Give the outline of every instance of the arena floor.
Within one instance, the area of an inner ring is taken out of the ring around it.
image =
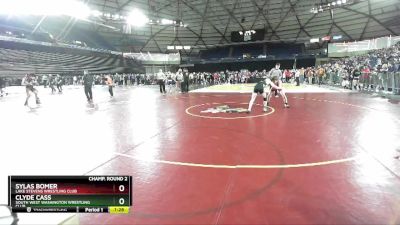
[[[7,202],[7,175],[133,175],[133,207],[129,215],[81,214],[74,219],[75,223],[83,224],[387,224],[394,225],[400,223],[400,109],[400,102],[360,94],[336,92],[307,92],[288,93],[291,109],[284,109],[281,98],[272,98],[271,108],[268,113],[262,113],[262,100],[259,96],[252,113],[206,113],[208,109],[221,105],[247,108],[250,94],[230,93],[196,93],[161,96],[156,87],[141,87],[115,88],[115,98],[110,98],[105,87],[95,87],[94,92],[94,105],[87,104],[81,87],[69,87],[61,94],[50,95],[48,89],[41,90],[42,107],[24,108],[24,88],[0,100],[0,131],[2,155],[0,159],[0,205]],[[63,221],[67,215],[21,215],[21,224],[50,224]]]

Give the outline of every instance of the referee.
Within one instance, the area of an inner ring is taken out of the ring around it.
[[[84,91],[88,102],[93,102],[92,86],[93,84],[93,76],[89,75],[89,74],[88,70],[84,70],[83,82],[84,86]]]
[[[160,89],[160,93],[165,94],[166,94],[165,85],[166,76],[163,72],[162,69],[160,69],[156,76],[158,84],[159,84]]]
[[[269,71],[269,76],[270,78],[274,77],[278,77],[279,81],[282,77],[282,71],[280,69],[280,63],[276,63],[275,68],[271,69],[270,73]],[[278,92],[277,90],[273,91],[275,92],[275,97],[278,97]]]

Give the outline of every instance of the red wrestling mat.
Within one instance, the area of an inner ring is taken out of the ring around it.
[[[290,109],[285,109],[281,98],[272,97],[271,108],[266,114],[262,110],[262,96],[257,98],[251,114],[235,112],[239,108],[246,109],[251,94],[206,94],[160,95],[157,90],[149,87],[131,88],[116,88],[114,98],[110,99],[106,88],[95,87],[93,106],[87,105],[81,88],[67,89],[63,95],[52,95],[41,92],[42,107],[35,109],[23,108],[24,96],[11,96],[0,102],[0,112],[3,118],[18,118],[17,122],[11,119],[2,120],[0,132],[4,154],[0,157],[1,175],[5,180],[8,174],[89,175],[133,175],[133,205],[128,215],[95,214],[82,214],[78,216],[79,224],[233,224],[399,224],[400,198],[400,162],[398,158],[400,146],[400,108],[397,102],[359,94],[339,93],[288,94]],[[227,106],[231,112],[212,111],[221,106]],[[21,129],[18,124],[22,124],[30,129]],[[32,219],[32,215],[26,215],[24,219]],[[0,188],[5,188],[7,184],[0,184]],[[17,158],[20,166],[14,165]],[[46,163],[41,163],[45,155]]]
[[[250,96],[237,94],[214,95],[208,94],[192,94],[175,97],[157,97],[161,104],[153,109],[160,110],[154,126],[160,127],[159,133],[134,148],[118,153],[117,157],[90,173],[132,174],[135,180],[134,203],[131,214],[122,216],[104,215],[80,215],[80,224],[328,224],[371,224],[399,222],[395,208],[399,209],[400,164],[390,153],[398,143],[397,139],[400,135],[400,124],[396,115],[399,111],[398,106],[358,95],[344,94],[312,94],[288,95],[291,109],[283,109],[282,98],[272,100],[269,113],[262,112],[262,98],[258,97],[251,114],[219,111],[218,107],[228,106],[228,109],[246,108]],[[168,120],[177,121],[167,128],[163,128]],[[381,139],[376,138],[384,131],[387,135]]]

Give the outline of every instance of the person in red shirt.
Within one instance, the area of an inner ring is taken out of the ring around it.
[[[291,74],[292,76],[291,72],[287,69],[284,71],[284,75],[286,83],[290,83],[289,82],[291,78]]]
[[[370,87],[370,76],[371,72],[368,66],[364,66],[364,67],[361,72],[362,73],[362,77],[363,89],[364,89],[368,90]]]

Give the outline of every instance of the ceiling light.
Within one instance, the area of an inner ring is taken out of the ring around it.
[[[162,19],[161,22],[162,25],[170,25],[174,23],[174,21],[167,19]]]
[[[76,18],[82,19],[86,18],[90,15],[91,11],[88,6],[84,4],[81,2],[69,1],[68,6],[63,6],[63,10],[65,10],[65,14]]]
[[[149,19],[143,13],[137,9],[134,9],[128,17],[127,19],[127,23],[133,26],[135,26],[139,27],[143,26],[148,23]]]

